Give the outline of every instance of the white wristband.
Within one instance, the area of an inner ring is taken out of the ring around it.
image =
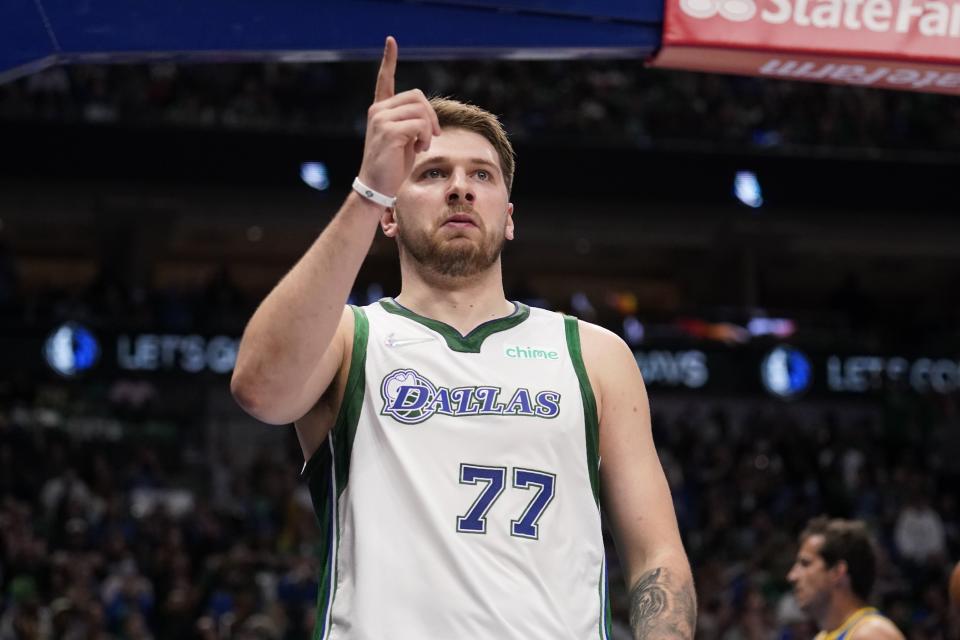
[[[396,201],[396,197],[391,197],[376,191],[365,185],[357,176],[352,185],[353,190],[362,196],[377,204],[391,208],[395,207]]]

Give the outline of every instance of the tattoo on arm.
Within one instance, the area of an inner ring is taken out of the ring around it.
[[[666,607],[666,591],[656,583],[660,577],[662,570],[658,568],[642,577],[632,591],[630,601],[630,626],[636,633],[637,637],[643,638],[649,621],[659,616]]]
[[[633,588],[630,597],[630,626],[636,640],[649,640],[665,638],[685,640],[693,639],[696,619],[696,600],[692,582],[688,579],[676,580],[668,569],[661,567],[650,571],[643,575]]]

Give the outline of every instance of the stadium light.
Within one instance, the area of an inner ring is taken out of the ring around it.
[[[328,189],[330,182],[327,167],[323,162],[306,162],[301,164],[300,176],[304,183],[314,189],[322,191]]]
[[[645,330],[644,326],[635,316],[631,315],[624,318],[623,323],[623,332],[626,339],[630,345],[635,346],[643,342],[645,334]]]
[[[584,292],[576,292],[572,294],[570,303],[572,308],[578,315],[586,317],[593,317],[596,313],[595,309],[587,296]]]
[[[739,201],[752,208],[758,208],[762,206],[763,202],[762,192],[760,184],[754,172],[748,171],[740,171],[736,173],[734,184],[734,194]]]
[[[770,335],[782,338],[787,338],[793,335],[796,331],[796,322],[790,319],[784,318],[754,317],[747,323],[747,328],[751,335],[756,337]]]

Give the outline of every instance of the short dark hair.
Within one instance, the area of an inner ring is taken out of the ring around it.
[[[873,541],[864,522],[859,520],[849,520],[819,516],[809,521],[800,536],[801,542],[814,535],[823,536],[823,543],[819,550],[819,554],[828,567],[833,567],[840,561],[844,561],[847,566],[852,588],[855,594],[863,600],[867,600],[872,590],[876,574],[876,554]]]
[[[515,154],[505,130],[496,115],[477,106],[448,98],[434,97],[429,100],[437,115],[441,128],[459,128],[474,132],[484,137],[491,143],[498,156],[508,194],[512,189],[513,180],[515,169]]]

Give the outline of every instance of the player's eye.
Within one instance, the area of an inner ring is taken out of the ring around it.
[[[444,174],[442,170],[438,168],[432,168],[426,170],[423,174],[424,177],[427,178],[435,179],[443,177]]]
[[[483,181],[486,181],[490,179],[490,173],[485,170],[481,169],[476,172],[476,174],[477,178]]]

